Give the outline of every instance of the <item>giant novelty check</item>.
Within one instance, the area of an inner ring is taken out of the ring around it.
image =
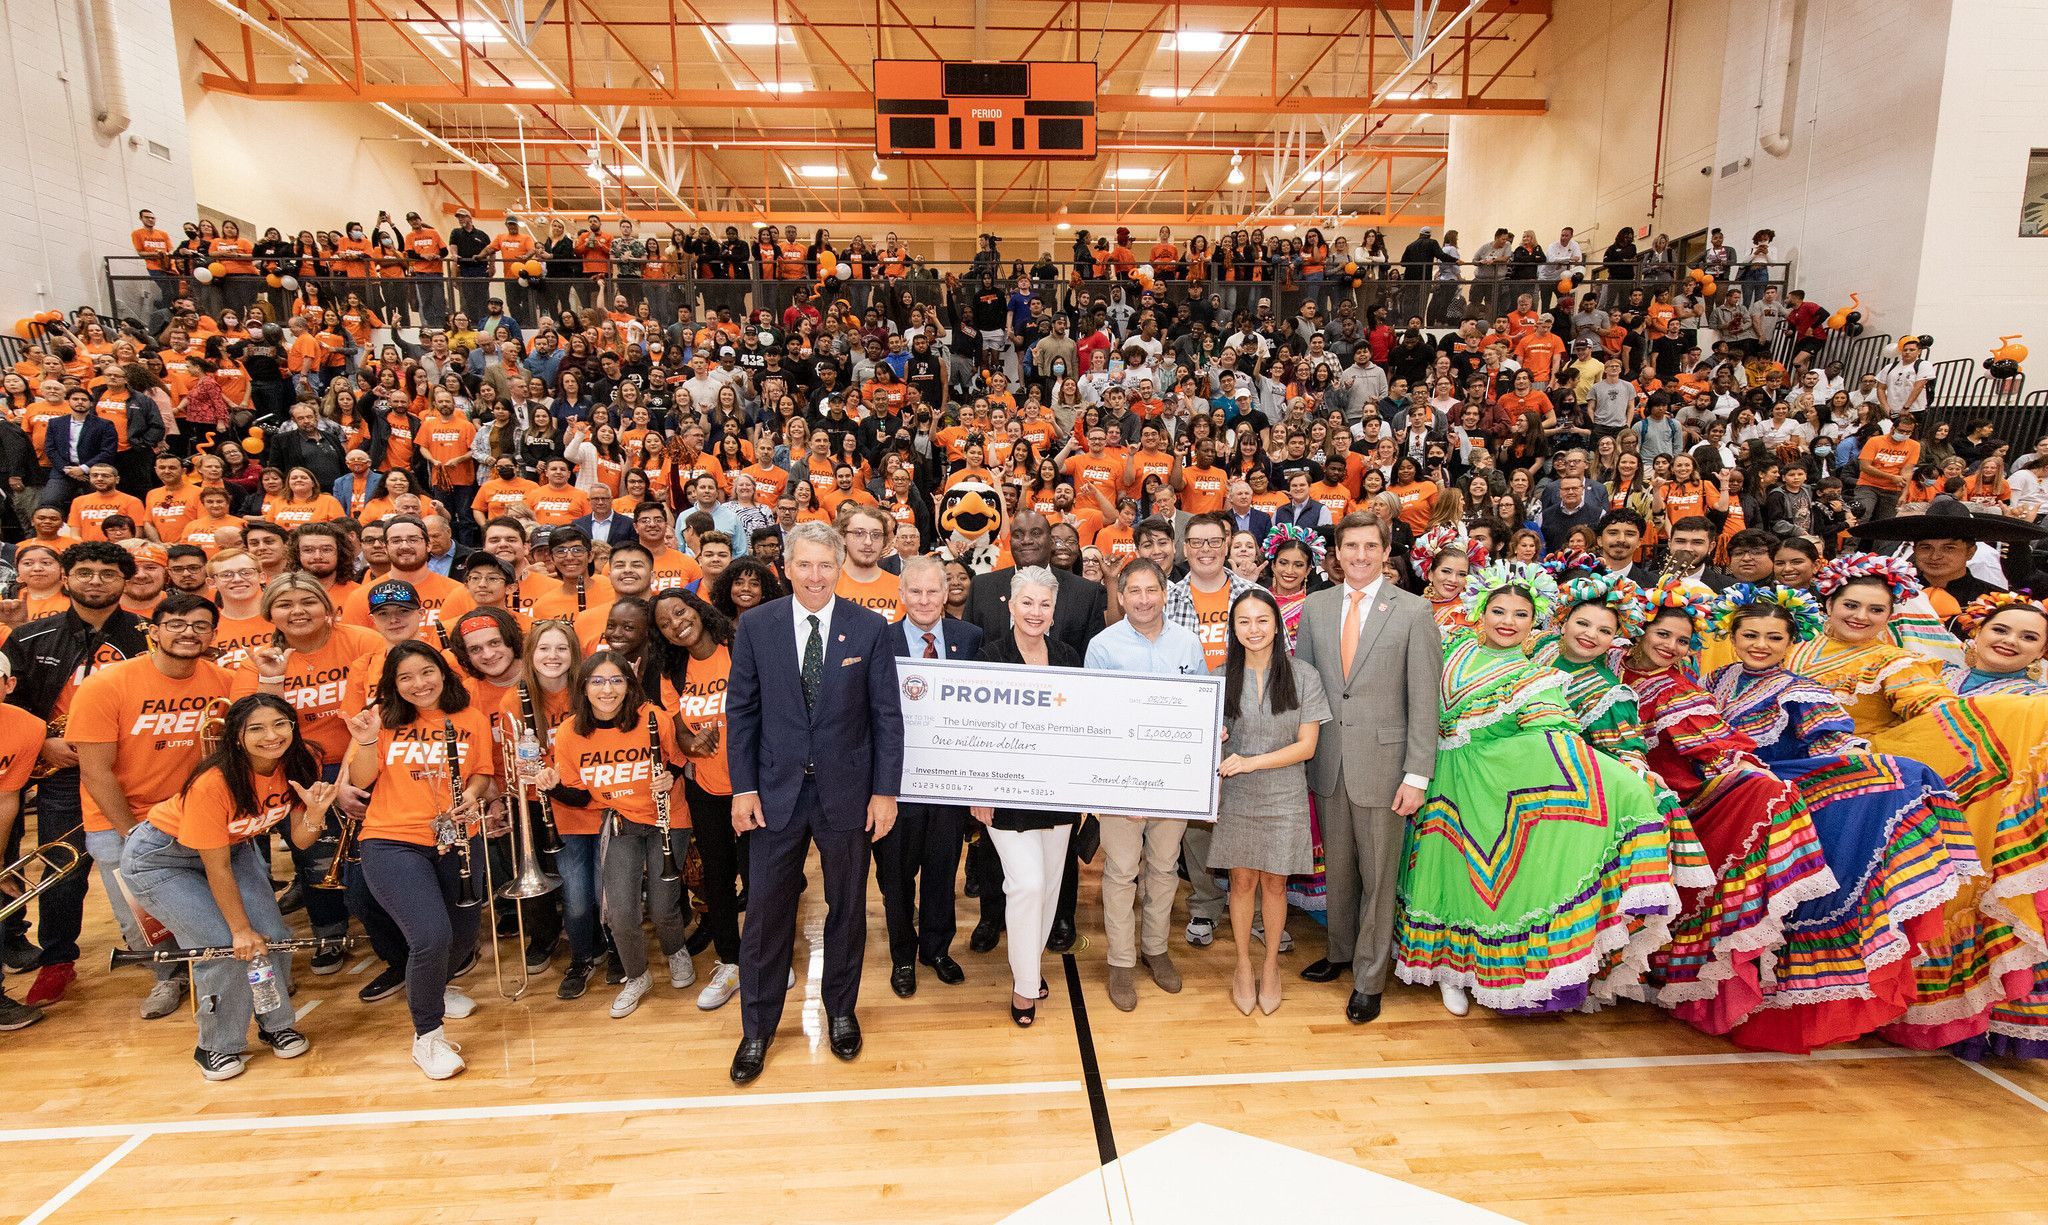
[[[908,658],[899,661],[899,683],[905,727],[905,750],[900,797],[903,801],[1213,820],[1217,811],[1223,682],[1215,676],[1180,676]]]

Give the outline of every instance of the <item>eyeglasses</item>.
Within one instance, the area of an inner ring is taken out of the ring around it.
[[[562,545],[553,547],[551,551],[556,556],[585,556],[589,551],[587,547],[580,545]]]
[[[157,623],[156,627],[159,632],[174,635],[187,633],[202,634],[210,632],[214,627],[211,621],[197,621],[168,620]]]
[[[593,676],[587,680],[586,686],[593,688],[604,688],[623,687],[627,682],[627,678],[622,676]]]

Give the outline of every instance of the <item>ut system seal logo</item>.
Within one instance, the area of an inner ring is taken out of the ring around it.
[[[929,692],[927,681],[920,675],[912,674],[902,679],[901,690],[907,700],[916,701],[921,699]]]

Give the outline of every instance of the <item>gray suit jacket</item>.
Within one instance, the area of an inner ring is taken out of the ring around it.
[[[1317,669],[1336,718],[1325,729],[1309,767],[1310,786],[1319,796],[1334,797],[1341,785],[1356,805],[1389,808],[1406,774],[1427,778],[1434,775],[1441,707],[1442,639],[1426,600],[1383,582],[1366,615],[1350,677],[1341,675],[1341,636],[1346,592],[1342,585],[1308,595],[1297,634],[1295,663]]]

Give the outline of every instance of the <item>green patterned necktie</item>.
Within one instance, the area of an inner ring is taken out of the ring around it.
[[[819,617],[815,614],[807,614],[811,630],[806,643],[801,670],[802,686],[807,709],[813,706],[822,677],[823,647]]]

